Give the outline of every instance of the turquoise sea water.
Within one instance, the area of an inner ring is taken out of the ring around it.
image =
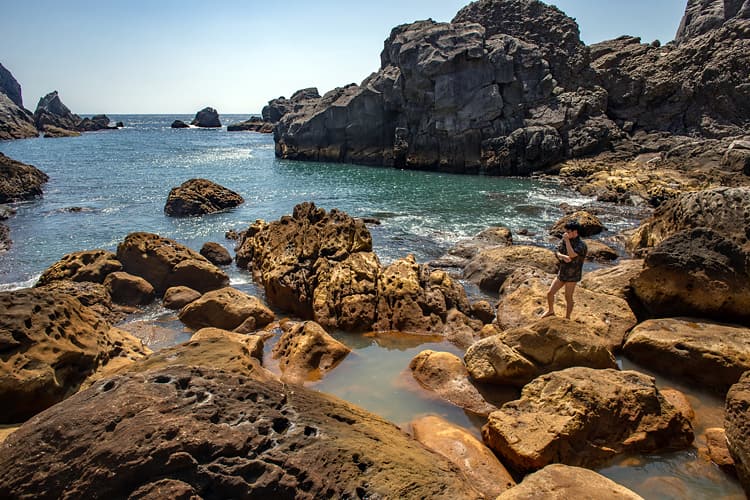
[[[233,243],[223,237],[228,229],[242,230],[258,218],[273,220],[291,212],[295,204],[309,200],[328,210],[336,207],[354,216],[378,218],[382,224],[370,226],[375,250],[384,264],[411,253],[422,263],[441,256],[451,245],[490,226],[505,225],[512,229],[515,241],[551,246],[545,232],[562,214],[560,203],[598,205],[551,180],[464,176],[349,165],[296,162],[275,159],[272,135],[199,129],[170,129],[173,119],[191,120],[192,116],[124,115],[110,118],[126,123],[125,129],[84,134],[78,138],[38,139],[0,142],[1,153],[39,168],[50,176],[42,199],[12,205],[18,213],[8,221],[13,242],[10,251],[0,255],[0,291],[33,285],[40,273],[68,252],[97,248],[113,249],[132,231],[148,231],[175,239],[197,250],[207,241],[217,241],[232,251]],[[453,406],[433,398],[414,382],[407,367],[411,359],[425,348],[460,353],[449,344],[414,338],[372,338],[336,332],[336,336],[354,350],[334,371],[310,387],[345,398],[405,427],[412,418],[427,413],[437,413],[477,433],[482,422]],[[741,494],[736,483],[688,452],[611,465],[602,472],[648,498],[687,498],[727,497]],[[170,189],[194,177],[204,177],[240,193],[247,201],[235,210],[201,217],[176,219],[164,216],[163,207]],[[176,330],[172,343],[190,338],[171,313],[156,305],[149,307],[145,314],[127,320],[151,319]],[[601,218],[612,234],[637,224],[632,215],[604,210]],[[232,285],[246,292],[263,296],[247,272],[228,265]],[[701,425],[721,426],[718,400],[698,395],[690,397],[710,409]],[[244,120],[248,116],[222,116],[223,124]],[[482,295],[473,287],[468,288],[472,295]],[[528,236],[518,235],[520,229],[528,229]]]

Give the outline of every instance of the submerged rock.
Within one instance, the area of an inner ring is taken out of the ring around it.
[[[244,198],[235,192],[209,180],[197,178],[186,181],[179,186],[171,189],[163,211],[168,215],[177,217],[188,216],[194,216],[213,213],[238,206],[244,202]]]
[[[199,497],[332,498],[351,497],[473,499],[479,494],[446,458],[431,452],[383,419],[335,398],[300,387],[210,368],[192,368],[183,365],[159,370],[121,375],[97,382],[87,390],[26,423],[0,445],[0,497],[67,495],[125,497],[181,492]],[[51,431],[56,439],[47,439]]]

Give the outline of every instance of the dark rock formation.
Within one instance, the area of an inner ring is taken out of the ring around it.
[[[181,120],[174,120],[171,125],[171,128],[181,129],[182,128],[188,128],[191,126]]]
[[[190,179],[179,186],[171,189],[163,211],[170,216],[194,216],[212,213],[236,207],[244,202],[244,198],[236,192],[206,179]]]
[[[323,97],[304,100],[299,110],[284,114],[275,130],[277,156],[288,158],[346,162],[471,173],[483,172],[504,175],[527,174],[570,156],[578,156],[599,151],[621,132],[605,115],[607,92],[590,84],[587,48],[579,41],[577,25],[558,10],[535,0],[478,1],[461,11],[452,24],[423,21],[394,28],[381,54],[381,69],[361,83],[333,90]],[[540,18],[548,22],[535,23]]]
[[[85,131],[95,131],[109,129],[116,129],[122,127],[121,121],[116,125],[110,125],[111,121],[106,115],[101,114],[99,115],[95,115],[90,118],[87,117],[82,119],[77,125],[77,130],[84,132]]]
[[[0,203],[4,203],[23,200],[31,199],[42,196],[42,185],[48,181],[49,177],[44,173],[35,167],[14,160],[0,153]]]
[[[680,44],[688,42],[692,39],[710,31],[719,28],[729,20],[738,19],[750,19],[750,3],[746,0],[688,0],[686,9],[675,37],[675,43]]]
[[[633,281],[632,286],[637,297],[652,317],[689,316],[750,325],[750,253],[720,233],[709,228],[697,228],[676,233],[651,250],[646,257],[644,268]]]
[[[203,128],[219,128],[222,126],[220,121],[218,112],[213,108],[207,107],[197,112],[194,118],[191,122],[191,126],[192,125]]]
[[[8,226],[0,221],[0,253],[4,252],[8,250],[12,244],[12,240],[10,238],[10,231]]]
[[[218,243],[214,242],[206,242],[201,248],[199,253],[209,260],[212,263],[216,265],[227,265],[232,263],[232,258],[227,249]]]
[[[245,121],[227,125],[227,131],[251,131],[263,133],[273,133],[274,123],[265,120],[259,117],[252,117]]]
[[[318,92],[317,88],[309,88],[296,91],[289,100],[283,96],[269,101],[262,111],[262,117],[264,121],[276,124],[286,114],[292,112],[296,112],[300,110],[305,101],[313,99],[318,99],[321,97]]]
[[[325,394],[300,387],[210,368],[177,367],[122,375],[95,383],[92,387],[22,426],[0,445],[0,496],[5,498],[67,496],[124,498],[265,498],[288,499],[346,498],[426,498],[460,500],[480,497],[458,469],[443,457],[426,449],[393,425],[368,412]]]
[[[41,289],[25,289],[11,292],[0,292],[0,347],[4,361],[0,370],[0,395],[5,403],[0,411],[0,423],[10,423],[22,421],[75,393],[84,380],[101,366],[119,357],[138,358],[146,353],[137,339],[116,329],[111,329],[108,323],[70,296]]]
[[[105,115],[96,115],[90,118],[82,118],[78,115],[71,112],[69,108],[61,101],[57,91],[53,91],[40,99],[34,115],[34,121],[37,128],[44,133],[45,137],[56,137],[78,135],[73,132],[79,132],[116,129],[119,126],[110,126],[110,119]]]
[[[29,138],[38,136],[38,132],[34,123],[33,115],[23,108],[16,105],[11,99],[0,91],[0,140]]]
[[[0,64],[0,93],[5,95],[19,108],[23,109],[22,90],[20,85],[10,72],[10,71]]]

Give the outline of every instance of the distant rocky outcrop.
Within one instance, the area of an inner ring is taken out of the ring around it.
[[[121,124],[110,126],[110,119],[105,115],[96,115],[90,118],[82,118],[78,115],[71,112],[69,108],[62,102],[57,91],[53,91],[40,99],[34,114],[34,121],[37,128],[47,137],[55,137],[75,135],[79,132],[113,129],[117,129]]]
[[[21,87],[10,72],[0,64],[0,140],[17,139],[23,138],[36,137],[38,133],[35,127],[32,114],[23,107]]]
[[[171,189],[163,211],[170,216],[194,216],[212,213],[238,206],[244,202],[244,198],[236,192],[206,179],[190,179],[179,186]]]
[[[227,127],[227,131],[250,131],[264,133],[273,133],[274,123],[267,121],[260,117],[254,116],[248,120],[228,125]]]
[[[630,134],[639,131],[718,137],[742,135],[750,124],[750,91],[746,69],[750,64],[750,16],[747,1],[690,0],[676,44],[641,44],[638,38],[624,37],[587,47],[580,41],[577,23],[556,8],[535,0],[480,0],[467,6],[449,23],[422,21],[394,28],[384,45],[380,69],[362,82],[335,89],[323,96],[302,92],[294,106],[268,107],[268,118],[278,108],[275,136],[277,156],[292,159],[348,162],[406,168],[500,175],[522,175],[554,165],[562,160],[590,155],[643,139]],[[638,147],[628,146],[633,156]]]
[[[191,126],[190,125],[181,120],[174,120],[171,125],[171,128],[181,129],[182,128],[188,128]]]
[[[222,126],[220,121],[218,112],[214,108],[206,107],[196,113],[195,118],[191,121],[191,125],[203,128],[219,128]]]

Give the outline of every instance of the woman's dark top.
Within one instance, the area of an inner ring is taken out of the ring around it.
[[[582,276],[582,268],[587,252],[587,246],[579,236],[569,241],[572,247],[577,256],[568,263],[561,260],[558,276],[558,280],[565,282],[577,282],[581,280]],[[563,238],[558,248],[558,252],[568,256],[567,247]]]

